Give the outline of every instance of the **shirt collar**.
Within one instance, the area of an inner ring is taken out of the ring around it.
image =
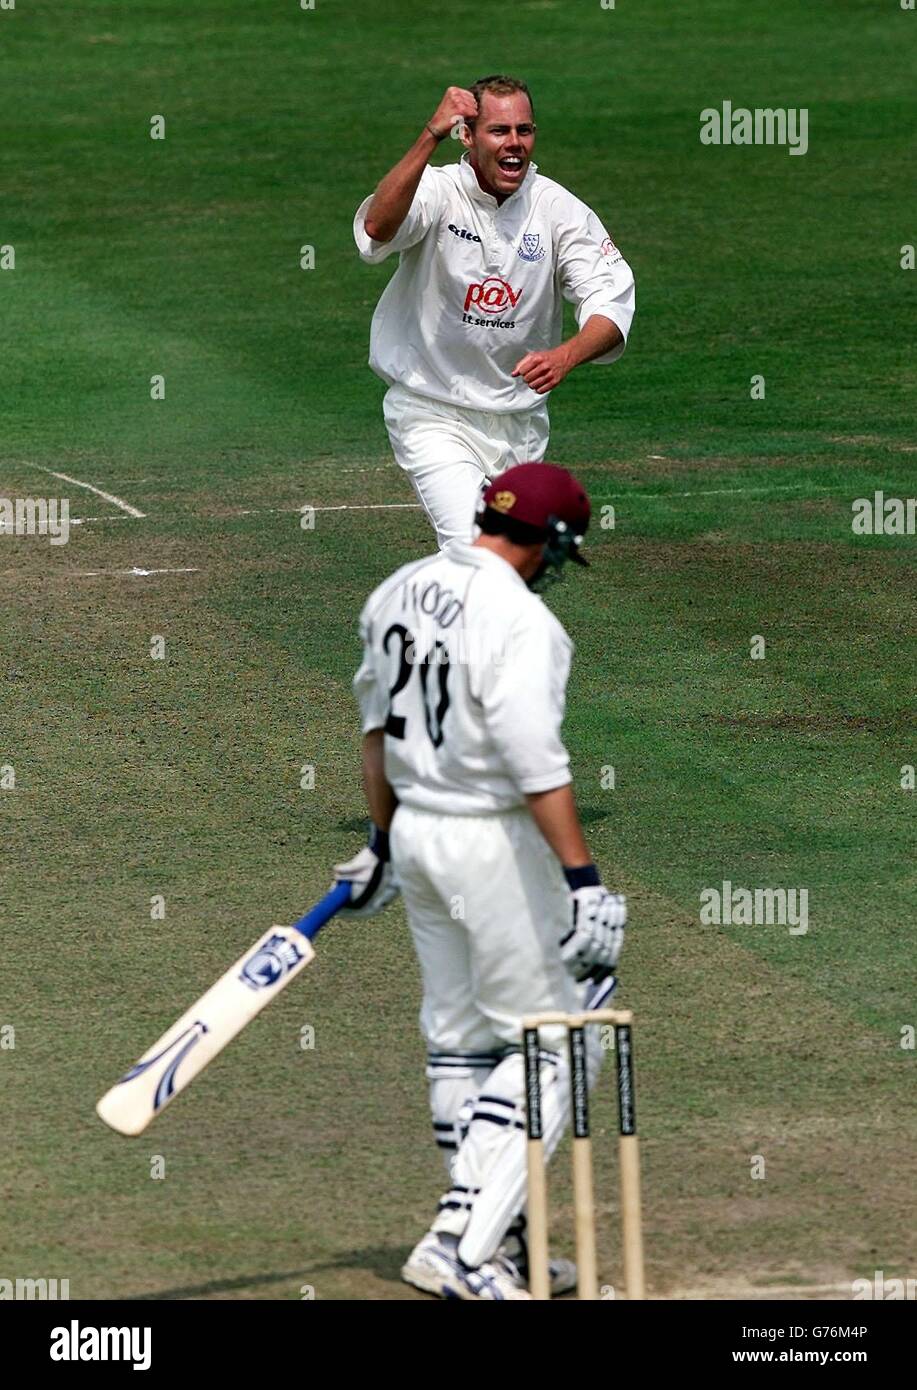
[[[498,204],[496,198],[482,189],[470,161],[470,154],[466,151],[461,157],[459,164],[459,173],[464,188],[469,197],[473,200],[494,208],[498,208],[513,202],[523,190],[527,188],[537,172],[538,166],[533,162],[529,165],[522,185],[506,198],[503,204]]]
[[[446,543],[442,549],[443,555],[457,563],[470,565],[477,568],[499,572],[527,589],[526,582],[514,567],[494,552],[462,541],[453,540]]]

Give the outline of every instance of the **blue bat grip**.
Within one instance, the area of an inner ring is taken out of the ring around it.
[[[350,901],[352,885],[348,882],[337,883],[307,914],[293,924],[293,928],[311,940],[327,922],[333,916],[346,904]]]

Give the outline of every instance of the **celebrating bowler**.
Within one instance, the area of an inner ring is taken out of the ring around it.
[[[494,75],[475,82],[470,90],[451,86],[416,141],[357,210],[353,230],[362,260],[376,264],[397,250],[401,262],[380,298],[371,325],[370,366],[388,385],[383,414],[396,460],[408,475],[441,543],[468,539],[481,486],[512,465],[544,458],[549,436],[547,397],[571,370],[584,362],[612,363],[622,354],[635,308],[633,273],[594,211],[558,183],[539,174],[532,160],[536,131],[530,94],[524,81]],[[429,168],[431,153],[455,129],[466,149],[458,163]],[[579,331],[562,342],[563,300],[573,304]]]

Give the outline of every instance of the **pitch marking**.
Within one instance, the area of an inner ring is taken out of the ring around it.
[[[24,575],[14,570],[0,572],[0,578],[15,578],[21,581],[36,580],[44,583],[54,579],[67,579],[86,577],[145,577],[163,575],[190,574],[202,572],[198,567],[163,568],[149,569],[134,566],[128,569],[114,569],[95,571],[58,571],[36,575]]]
[[[666,492],[646,493],[634,491],[608,495],[604,497],[593,497],[593,501],[634,498],[660,499],[701,496],[740,495],[757,493],[770,494],[794,490],[806,490],[810,492],[819,492],[834,491],[834,488],[826,486],[811,486],[807,484],[789,485],[774,486],[685,491],[681,492]]]
[[[663,1297],[674,1300],[734,1300],[765,1301],[772,1298],[803,1299],[829,1295],[847,1294],[847,1301],[853,1301],[852,1280],[844,1283],[772,1285],[750,1285],[739,1279],[733,1281],[726,1280],[698,1287],[673,1290]]]
[[[242,516],[304,513],[307,509],[316,512],[335,512],[377,510],[421,510],[420,503],[345,504],[325,505],[302,504],[298,506],[270,508],[248,508],[222,514],[194,513],[176,513],[165,516],[151,516],[87,484],[68,478],[62,474],[53,475],[87,488],[124,509],[125,516],[94,516],[70,518],[70,525],[135,519],[166,520],[231,520]],[[762,494],[766,495],[797,490],[820,493],[838,491],[836,487],[800,484],[771,487],[756,487],[647,493],[643,492],[629,492],[596,496],[592,500],[597,503],[613,500],[626,500],[632,498],[663,500],[671,498]]]
[[[134,566],[129,569],[108,570],[80,572],[70,572],[67,577],[87,577],[120,576],[145,577],[157,575],[172,574],[187,574],[200,572],[198,567],[161,568],[149,569]]]
[[[143,519],[146,514],[120,498],[86,482],[34,463],[30,463],[29,465],[58,479],[89,491],[117,507],[127,515],[136,519]]]

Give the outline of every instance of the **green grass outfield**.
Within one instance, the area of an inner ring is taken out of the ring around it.
[[[550,600],[578,643],[566,723],[583,815],[606,881],[630,895],[632,919],[622,996],[634,1009],[649,1285],[657,1296],[773,1290],[843,1297],[855,1277],[914,1275],[915,1052],[900,1045],[916,1021],[914,794],[900,787],[901,766],[914,763],[915,536],[855,538],[850,525],[854,497],[915,494],[915,273],[900,269],[900,248],[917,237],[910,159],[915,14],[872,0],[589,3],[344,3],[69,3],[32,0],[0,15],[2,244],[15,246],[15,270],[0,271],[3,420],[0,497],[62,493],[80,518],[68,546],[0,535],[0,764],[15,767],[16,788],[0,791],[1,1277],[70,1278],[72,1296],[300,1298],[405,1298],[397,1268],[428,1221],[443,1180],[429,1134],[415,968],[400,904],[372,923],[329,926],[313,967],[138,1141],[120,1141],[94,1118],[94,1100],[262,930],[307,908],[362,834],[357,722],[349,691],[359,605],[381,576],[430,548],[431,536],[387,450],[379,384],[365,365],[371,309],[390,271],[360,265],[349,232],[354,207],[414,136],[446,87],[503,68],[526,75],[537,99],[539,166],[597,208],[637,272],[639,315],[621,364],[577,371],[554,396],[551,457],[575,468],[617,525],[590,535],[591,571],[571,577]],[[809,108],[809,152],[700,146],[699,112],[722,103]],[[723,882],[809,889],[810,930],[700,925],[699,893]],[[620,1282],[611,1077],[596,1108],[603,1280]],[[566,1163],[556,1177],[555,1243],[570,1251]],[[301,505],[381,504],[377,511],[317,511],[314,531],[299,528]],[[146,514],[140,518],[39,468],[87,482]],[[166,116],[166,141],[148,139],[153,115]],[[316,247],[315,270],[298,269],[302,245]],[[152,374],[165,375],[165,400],[149,398]],[[315,790],[299,789],[303,764],[316,767]],[[753,635],[767,639],[764,661],[749,659]],[[165,896],[166,920],[150,920],[153,895]]]

